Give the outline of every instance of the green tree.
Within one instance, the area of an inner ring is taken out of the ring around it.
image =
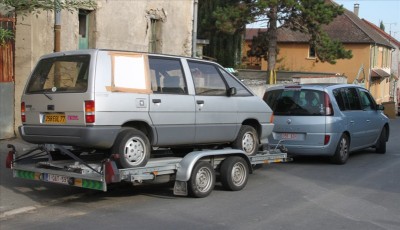
[[[352,57],[351,50],[345,50],[342,44],[338,41],[331,40],[327,34],[323,31],[322,26],[328,24],[336,17],[344,12],[343,7],[328,0],[254,0],[225,6],[218,9],[213,16],[216,18],[216,25],[218,29],[227,33],[234,33],[236,28],[243,28],[242,23],[261,22],[266,22],[268,26],[268,30],[258,38],[254,42],[250,55],[265,58],[268,62],[268,70],[272,73],[275,69],[278,48],[277,43],[277,32],[279,27],[284,27],[310,35],[310,45],[314,47],[318,58],[321,62],[336,63],[336,59],[348,59]],[[240,17],[240,20],[232,20],[231,18]]]
[[[45,11],[51,12],[56,11],[66,10],[72,12],[80,8],[92,9],[96,9],[96,4],[95,0],[0,0],[0,9],[4,9],[6,11],[13,11],[17,14],[21,14],[24,16],[31,13],[37,16],[42,12]],[[15,37],[10,30],[0,27],[0,45],[4,45],[7,39],[12,39]]]
[[[249,3],[252,1],[230,0],[199,0],[199,7],[198,38],[207,39],[210,41],[209,45],[204,47],[204,53],[205,55],[216,59],[221,65],[233,67],[240,63],[241,55],[242,37],[245,30],[245,26],[249,19],[243,18],[242,15],[246,14],[241,10],[248,11],[245,13],[249,15],[249,9],[239,7],[235,7],[245,3]],[[231,14],[227,15],[222,14],[221,11],[225,7],[235,9],[235,12],[231,12]],[[222,18],[221,20],[217,20],[217,16]]]
[[[383,21],[380,21],[380,29],[384,31],[385,31],[385,27]]]

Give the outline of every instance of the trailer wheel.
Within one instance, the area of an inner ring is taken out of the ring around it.
[[[249,168],[247,163],[242,157],[232,156],[234,157],[229,157],[223,161],[220,169],[221,177],[221,182],[224,188],[231,191],[237,191],[241,190],[246,186],[248,179],[249,172]]]
[[[251,156],[256,154],[258,150],[258,134],[256,130],[251,126],[246,125],[242,125],[237,137],[236,136],[236,140],[232,143],[232,147],[236,149],[240,149],[244,151],[246,155]]]
[[[140,131],[136,129],[125,129],[118,135],[113,147],[112,152],[114,154],[118,154],[119,157],[118,162],[120,168],[128,168],[145,166],[147,163],[150,156],[151,149],[150,147],[150,143],[146,135],[145,135]]]
[[[215,181],[216,179],[214,170],[210,163],[202,161],[199,161],[194,167],[190,177],[188,185],[189,193],[192,196],[198,198],[202,198],[208,196],[212,191],[215,185]]]

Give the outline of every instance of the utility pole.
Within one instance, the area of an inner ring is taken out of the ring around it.
[[[194,0],[193,5],[193,22],[192,39],[192,57],[196,57],[197,49],[197,32],[198,14],[198,0]]]

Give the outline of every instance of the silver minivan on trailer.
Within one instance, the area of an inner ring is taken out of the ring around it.
[[[188,151],[204,146],[230,146],[242,150],[249,155],[257,154],[259,143],[266,143],[273,129],[272,111],[267,104],[221,66],[213,62],[185,57],[124,51],[91,49],[55,53],[46,55],[40,58],[27,83],[21,99],[21,114],[22,124],[18,130],[25,141],[37,144],[56,144],[70,147],[72,152],[104,150],[117,156],[120,169],[146,165],[153,147],[167,147],[176,152]]]

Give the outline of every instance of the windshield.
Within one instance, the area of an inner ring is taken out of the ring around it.
[[[274,115],[293,115],[306,116],[325,115],[325,107],[324,92],[315,90],[311,90],[303,89],[297,88],[299,89],[286,89],[269,91],[265,93],[263,100],[270,106],[274,113]]]
[[[65,92],[84,92],[87,90],[88,74],[90,59],[90,55],[77,55],[73,56],[68,56],[44,59],[41,60],[37,65],[29,81],[27,89],[27,93],[55,93],[60,91]]]

